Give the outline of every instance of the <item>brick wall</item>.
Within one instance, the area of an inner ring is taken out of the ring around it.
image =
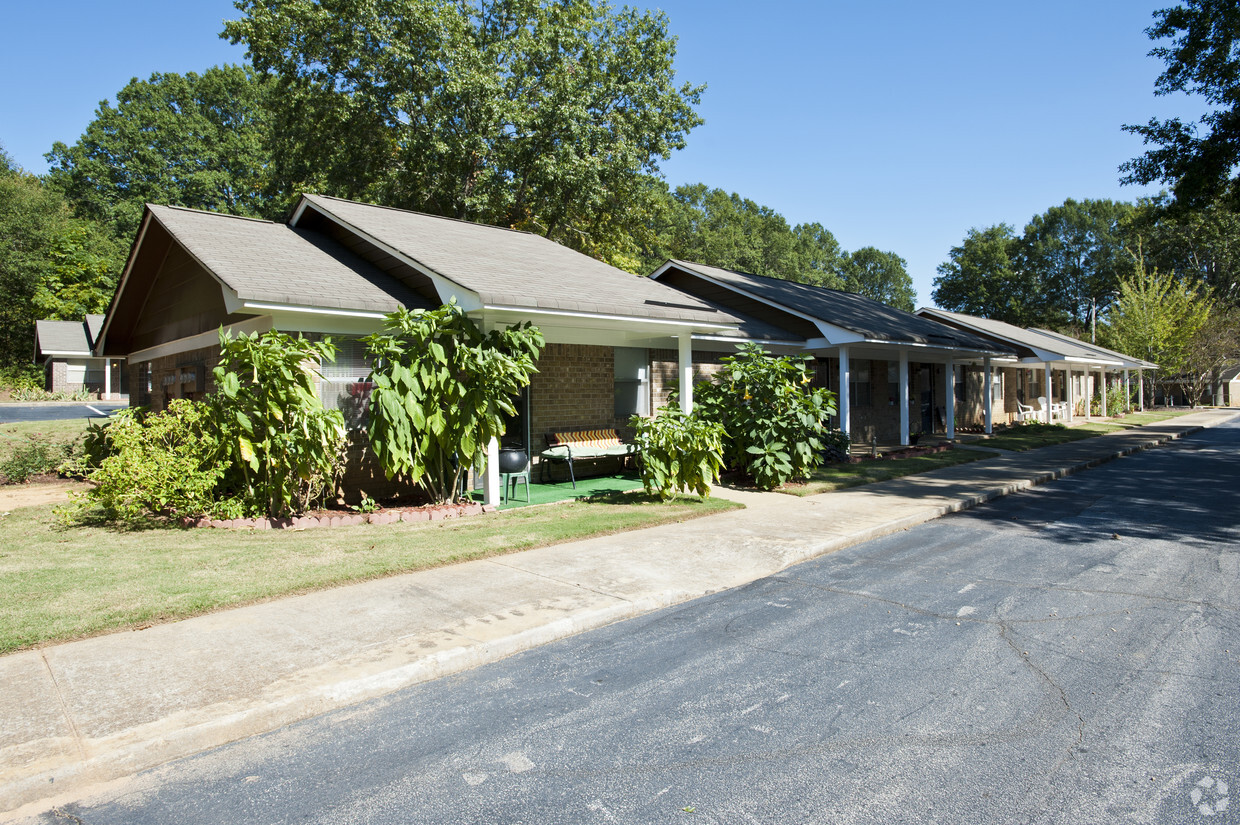
[[[132,362],[128,364],[129,376],[128,382],[137,404],[145,388],[145,379],[142,373],[143,364],[149,365],[151,390],[148,403],[153,411],[165,410],[170,399],[179,398],[200,400],[208,393],[214,390],[212,371],[219,361],[220,349],[218,344],[207,347],[153,359],[146,362]]]
[[[651,385],[650,389],[651,409],[654,411],[666,405],[672,392],[679,393],[679,368],[678,351],[651,349],[650,353],[651,369]],[[730,353],[722,353],[694,352],[693,357],[693,379],[695,384],[709,379],[721,371],[725,366],[721,359]]]
[[[64,392],[68,391],[68,380],[67,376],[68,370],[67,363],[62,360],[53,360],[48,371],[48,380],[46,389],[51,392]]]
[[[546,432],[609,428],[616,425],[614,418],[614,352],[611,347],[564,344],[547,344],[537,363],[539,372],[532,377],[530,388],[530,418],[531,437],[536,452],[543,447],[543,438]]]

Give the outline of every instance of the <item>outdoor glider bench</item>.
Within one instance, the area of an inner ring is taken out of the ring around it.
[[[571,481],[575,490],[575,478],[574,461],[618,457],[622,459],[636,454],[636,446],[620,439],[615,429],[594,430],[569,432],[551,432],[546,434],[547,449],[541,452],[540,477],[545,479],[547,470],[551,462],[563,462],[567,464]]]

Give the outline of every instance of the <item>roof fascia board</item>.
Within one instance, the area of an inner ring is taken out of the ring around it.
[[[753,343],[763,346],[771,346],[805,348],[806,341],[801,340],[781,340],[754,338],[742,336],[736,336],[701,334],[694,333],[691,337],[693,341],[699,341],[717,343],[732,343],[736,344]]]
[[[700,322],[688,320],[651,318],[639,316],[615,315],[566,310],[558,310],[510,305],[486,304],[480,307],[482,311],[509,312],[527,315],[539,315],[560,318],[572,318],[590,320],[618,321],[632,324],[658,326],[663,328],[670,327],[727,331],[737,331],[735,325]]]
[[[317,213],[338,226],[363,238],[385,252],[409,266],[430,279],[442,303],[446,304],[453,300],[466,312],[483,308],[483,302],[479,294],[428,267],[409,255],[385,243],[328,210],[320,204],[312,203],[303,195],[289,226],[295,226],[307,208],[313,207]]]
[[[269,302],[257,302],[243,301],[238,304],[238,310],[255,310],[262,312],[303,314],[383,320],[388,313],[375,311],[328,308],[303,305],[284,304]],[[230,314],[236,311],[229,307]]]
[[[130,353],[125,357],[132,363],[173,355],[218,344],[219,340],[219,330],[201,333],[188,337],[167,342]],[[271,316],[256,316],[256,317],[222,327],[226,332],[237,334],[243,333],[264,332],[273,328]]]

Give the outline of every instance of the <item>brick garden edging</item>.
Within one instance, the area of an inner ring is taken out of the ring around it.
[[[364,524],[389,524],[404,522],[438,521],[493,512],[497,509],[494,505],[470,504],[439,505],[411,508],[387,509],[373,513],[321,514],[281,518],[244,518],[234,519],[188,518],[182,519],[182,526],[194,528],[279,530],[284,529],[308,529],[312,528],[352,526]]]

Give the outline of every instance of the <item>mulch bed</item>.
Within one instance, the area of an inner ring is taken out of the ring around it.
[[[277,530],[351,526],[366,524],[390,524],[402,522],[415,522],[438,521],[476,515],[497,510],[495,506],[476,503],[466,503],[383,509],[370,513],[331,511],[317,511],[299,516],[283,518],[244,518],[236,519],[184,518],[179,521],[183,527],[192,528]]]

